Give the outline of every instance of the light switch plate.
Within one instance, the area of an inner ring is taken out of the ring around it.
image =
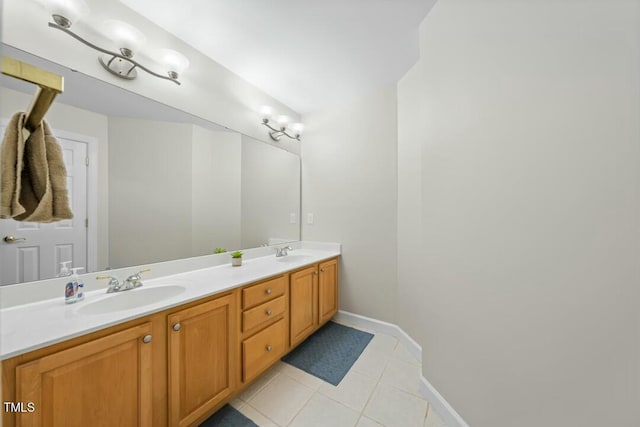
[[[314,214],[312,213],[308,213],[307,216],[307,224],[309,225],[313,225],[314,223]]]
[[[297,213],[293,212],[291,214],[290,212],[289,220],[290,224],[296,224],[297,220],[296,219],[296,214]]]

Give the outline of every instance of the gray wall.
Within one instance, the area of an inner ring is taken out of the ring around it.
[[[397,182],[396,139],[396,89],[394,85],[374,92],[365,97],[353,100],[328,111],[309,115],[302,118],[308,130],[302,143],[303,209],[302,240],[333,241],[343,243],[340,267],[340,309],[395,323],[397,243],[396,224]],[[306,213],[314,213],[314,225],[306,223]]]
[[[217,246],[228,250],[241,247],[241,134],[229,132],[213,132],[193,125],[192,166],[192,198],[193,214],[192,231],[192,255],[211,254]]]
[[[235,248],[246,248],[257,247],[268,242],[270,238],[289,240],[299,240],[300,232],[299,218],[300,204],[300,160],[299,156],[286,151],[277,149],[246,136],[242,136],[242,169],[241,173],[242,187],[242,244]],[[290,223],[290,213],[296,213],[296,223]]]
[[[192,159],[192,125],[124,118],[109,118],[109,185],[110,263],[113,268],[182,258],[191,253],[192,215],[191,167]],[[136,236],[145,236],[141,240]]]
[[[604,426],[631,427],[640,425],[639,402],[640,166],[640,9],[638,1],[610,1],[440,0],[421,27],[422,59],[399,84],[398,322],[423,346],[423,373],[472,427]]]

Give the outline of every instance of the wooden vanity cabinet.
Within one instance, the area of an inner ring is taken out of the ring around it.
[[[319,324],[322,325],[331,319],[338,312],[338,263],[337,259],[333,259],[319,264],[318,268],[319,272],[318,278],[318,308]]]
[[[229,396],[236,388],[237,357],[235,349],[237,345],[236,292],[169,314],[167,325],[168,347],[168,384],[169,404],[168,413],[170,426],[189,426],[207,414]]]
[[[242,288],[242,340],[241,344],[242,382],[246,384],[253,380],[283,356],[288,349],[288,282],[289,278],[288,274],[279,276]]]
[[[36,411],[20,413],[2,411],[2,426],[9,427],[138,426],[142,427],[195,426],[239,393],[263,372],[332,317],[338,309],[338,271],[337,258],[248,285],[243,287],[110,327],[2,361],[2,402],[33,402]]]
[[[88,340],[84,337],[74,340],[76,344],[66,349],[64,343],[30,353],[3,362],[3,401],[33,403],[33,412],[28,411],[29,406],[24,407],[25,412],[8,413],[3,411],[3,426],[37,427],[42,426],[60,427],[101,426],[107,427],[126,425],[148,427],[154,425],[154,405],[160,412],[158,419],[162,420],[166,413],[161,408],[166,403],[154,395],[154,387],[164,387],[163,378],[156,379],[154,371],[154,354],[163,344],[157,345],[151,321],[147,321],[100,337]]]
[[[321,326],[332,318],[338,310],[338,269],[337,258],[329,260],[291,273],[290,280],[290,346],[294,347],[314,332]]]
[[[290,279],[290,346],[293,347],[310,335],[318,326],[318,265],[313,266],[302,269],[291,274]]]

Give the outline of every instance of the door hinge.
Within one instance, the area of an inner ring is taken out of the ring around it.
[[[89,165],[89,157],[86,157],[85,159],[85,163],[88,168]]]
[[[85,228],[88,228],[89,222],[88,218],[86,218],[85,221]]]

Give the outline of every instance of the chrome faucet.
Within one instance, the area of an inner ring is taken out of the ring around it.
[[[104,280],[109,279],[107,291],[105,292],[110,293],[119,292],[121,289],[121,285],[119,281],[120,280],[113,276],[97,276],[96,279],[99,280]]]
[[[287,256],[289,250],[293,250],[293,248],[287,245],[287,246],[282,247],[280,248],[276,247],[276,257],[280,257]]]
[[[144,269],[132,275],[131,275],[125,279],[124,284],[125,290],[133,289],[139,287],[143,286],[140,275],[143,273],[150,271],[150,269]]]
[[[140,274],[150,271],[150,269],[145,269],[127,277],[121,284],[119,279],[113,276],[97,276],[96,279],[100,280],[104,280],[109,279],[107,291],[105,292],[110,293],[119,292],[128,290],[143,286]]]

